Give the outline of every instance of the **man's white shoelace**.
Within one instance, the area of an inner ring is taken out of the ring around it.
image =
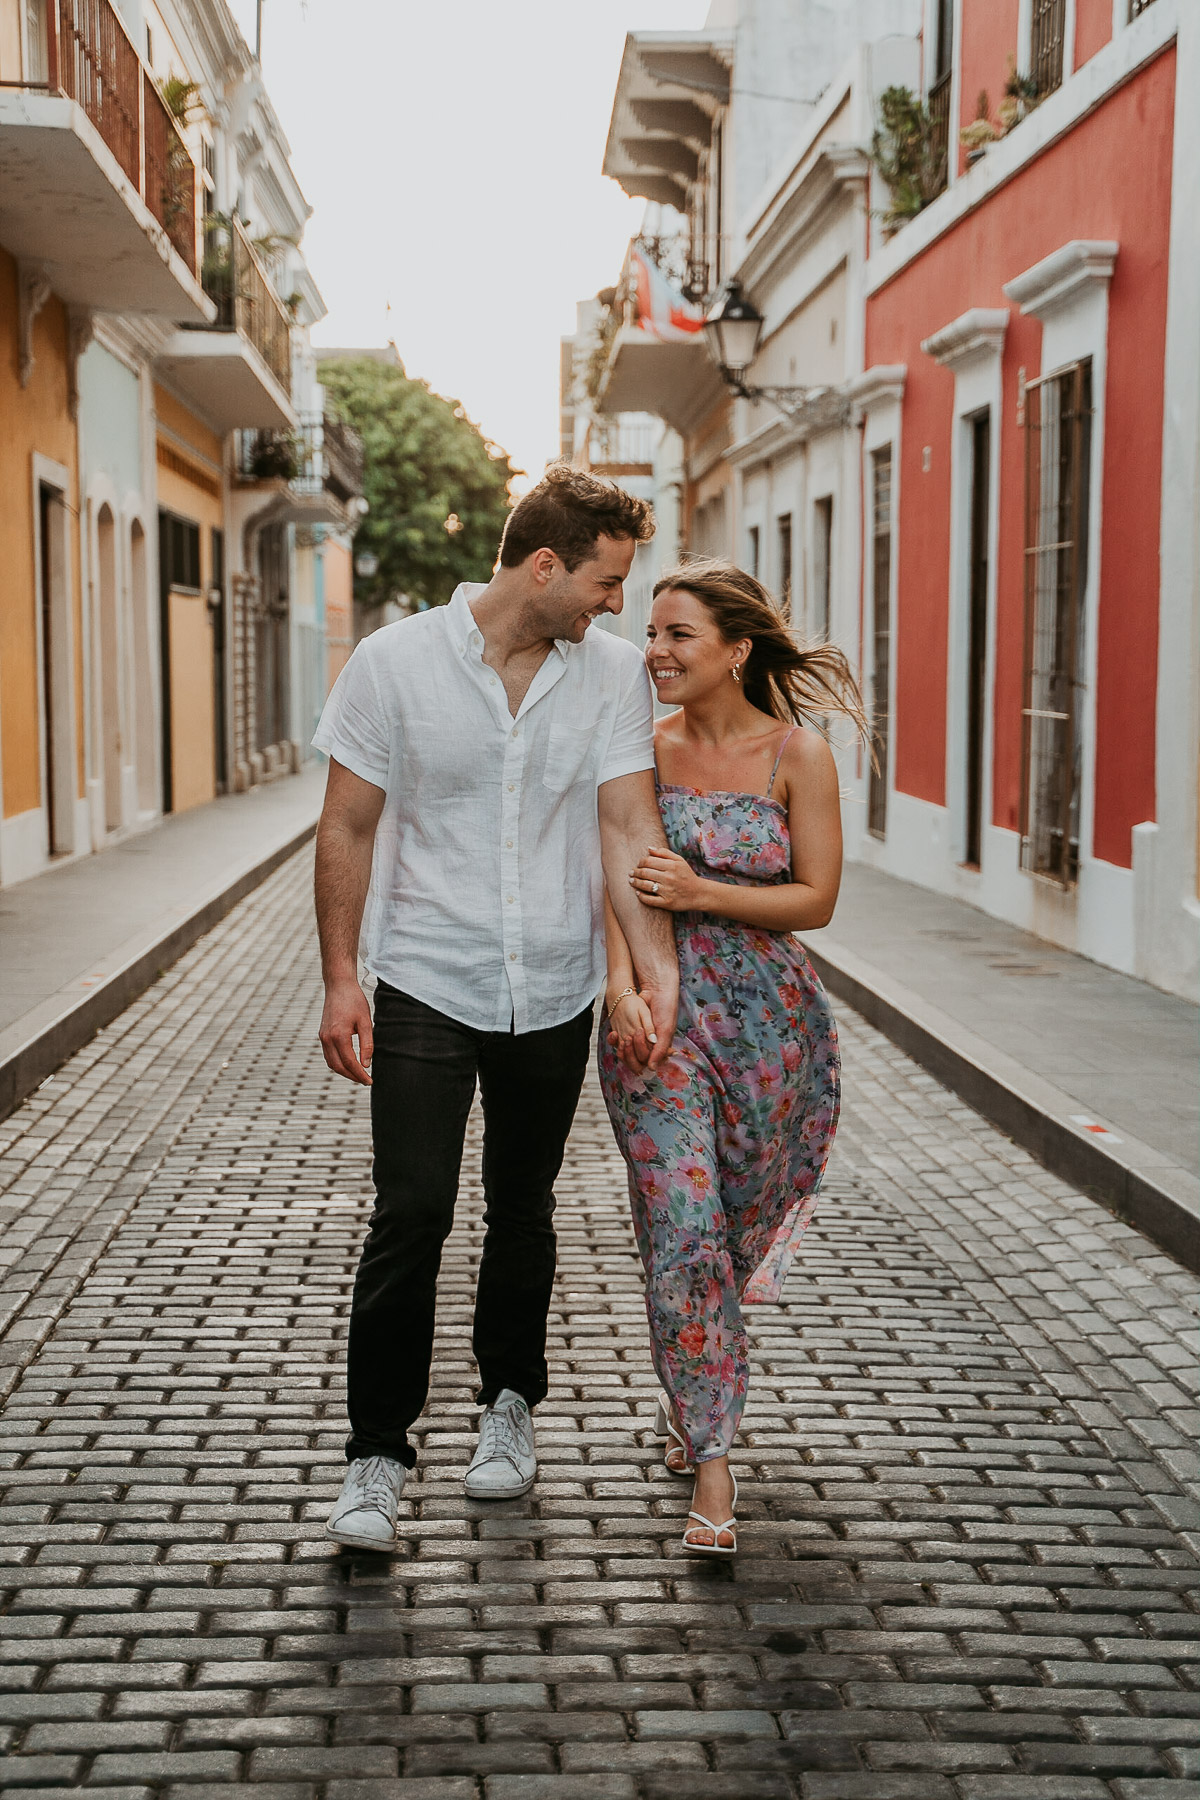
[[[502,1410],[488,1409],[483,1417],[479,1449],[476,1460],[481,1462],[503,1457],[519,1470],[520,1457],[530,1454],[513,1416],[515,1408],[507,1407]]]
[[[388,1468],[386,1460],[381,1455],[366,1459],[366,1465],[359,1479],[363,1504],[378,1510],[390,1523],[393,1509],[398,1498],[396,1478]]]

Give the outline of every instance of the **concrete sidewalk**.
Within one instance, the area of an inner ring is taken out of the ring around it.
[[[962,903],[855,864],[847,864],[835,920],[828,929],[804,935],[826,985],[1053,1170],[1150,1235],[1193,1269],[1200,1268],[1200,1180],[1197,1175],[1200,1092],[1197,1081],[1198,1007],[1047,943]]]
[[[95,855],[77,860],[0,892],[0,1118],[151,983],[193,943],[313,834],[324,790],[323,764],[288,778],[176,815]]]

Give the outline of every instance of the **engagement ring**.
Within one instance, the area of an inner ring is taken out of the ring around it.
[[[651,895],[658,896],[659,892],[659,885],[656,880],[650,884]]]

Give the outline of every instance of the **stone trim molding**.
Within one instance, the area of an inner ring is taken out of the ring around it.
[[[1004,293],[1018,305],[1022,313],[1044,321],[1063,307],[1073,304],[1088,290],[1105,286],[1112,275],[1120,244],[1111,240],[1072,240],[1004,285]]]
[[[1010,314],[1008,308],[976,308],[969,310],[921,342],[922,351],[944,367],[956,371],[976,358],[1001,355]]]
[[[885,404],[901,402],[903,396],[908,367],[903,364],[892,365],[875,365],[850,380],[846,386],[847,397],[858,410],[865,413]]]

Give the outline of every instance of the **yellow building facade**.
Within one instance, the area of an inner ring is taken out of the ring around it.
[[[84,790],[83,751],[84,732],[77,436],[72,418],[71,325],[66,305],[0,246],[0,763],[0,881],[19,879],[56,854],[76,849]]]

